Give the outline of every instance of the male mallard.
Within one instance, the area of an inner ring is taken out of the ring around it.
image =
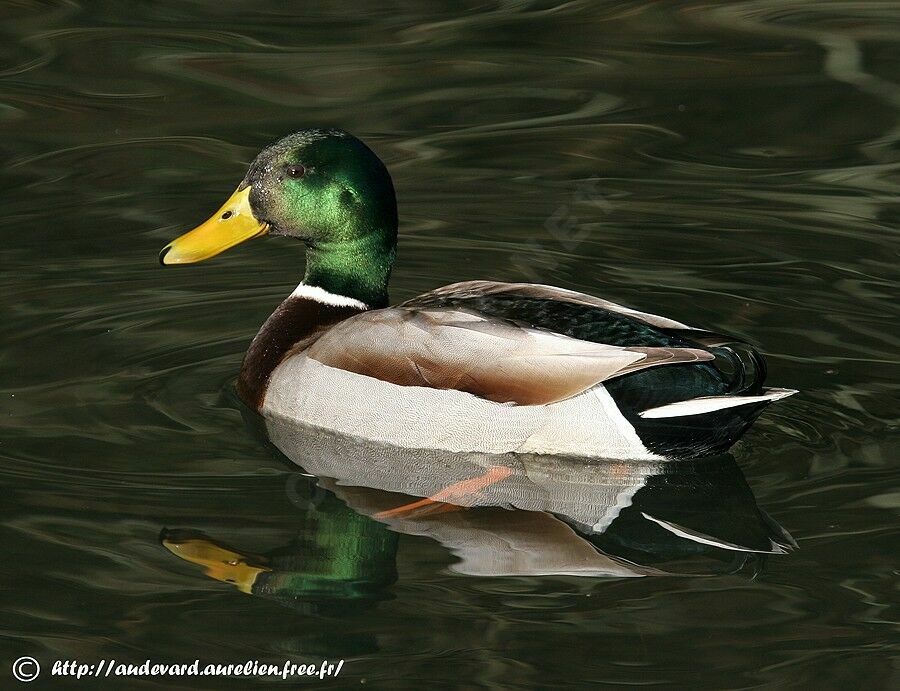
[[[208,221],[170,243],[159,255],[163,265],[200,262],[246,240],[267,233],[297,237],[307,246],[305,279],[265,322],[245,355],[236,389],[243,401],[266,417],[305,423],[400,446],[455,451],[558,453],[589,457],[626,458],[684,457],[720,452],[731,446],[770,402],[795,392],[762,387],[766,369],[761,354],[744,342],[580,293],[545,285],[472,281],[446,286],[389,308],[387,285],[395,254],[398,218],[392,179],[382,161],[361,141],[338,129],[307,129],[284,138],[260,153],[233,195]]]

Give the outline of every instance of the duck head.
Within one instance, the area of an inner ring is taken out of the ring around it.
[[[160,251],[159,259],[163,265],[186,264],[203,261],[247,240],[267,234],[288,236],[301,240],[307,248],[307,266],[303,284],[320,287],[332,293],[356,299],[374,307],[387,305],[386,287],[395,252],[397,228],[397,208],[392,180],[382,161],[360,140],[345,132],[334,129],[307,129],[295,133],[264,149],[254,160],[237,189],[216,213],[199,226],[174,240]]]

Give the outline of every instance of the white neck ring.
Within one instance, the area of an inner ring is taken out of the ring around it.
[[[295,297],[309,299],[324,304],[340,307],[354,307],[364,311],[369,309],[368,305],[356,299],[332,293],[320,287],[307,285],[301,282],[291,294],[291,297]]]

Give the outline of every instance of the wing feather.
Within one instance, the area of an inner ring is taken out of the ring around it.
[[[548,285],[525,283],[508,283],[483,280],[476,280],[451,284],[428,292],[403,304],[413,306],[426,303],[431,298],[452,298],[481,297],[495,295],[512,295],[579,304],[601,308],[637,319],[655,327],[670,329],[690,329],[687,325],[669,318],[633,309],[607,300],[583,293]]]
[[[528,405],[548,404],[574,396],[608,379],[649,367],[669,364],[710,360],[714,357],[706,350],[687,348],[627,348],[589,342],[539,329],[533,329],[487,318],[474,312],[450,308],[419,309],[399,307],[361,313],[335,325],[307,350],[307,355],[326,365],[402,385],[461,390],[495,402]]]

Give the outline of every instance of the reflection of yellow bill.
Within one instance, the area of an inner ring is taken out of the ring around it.
[[[184,539],[163,537],[162,543],[171,552],[184,560],[204,568],[205,574],[217,580],[233,584],[242,592],[250,594],[254,583],[260,574],[272,570],[264,566],[252,564],[255,559],[218,544],[205,537],[197,536]]]
[[[249,198],[251,186],[236,191],[212,217],[194,229],[175,239],[160,252],[160,262],[165,265],[193,263],[210,258],[242,242],[264,234],[269,230],[267,224],[256,219],[251,209]]]

